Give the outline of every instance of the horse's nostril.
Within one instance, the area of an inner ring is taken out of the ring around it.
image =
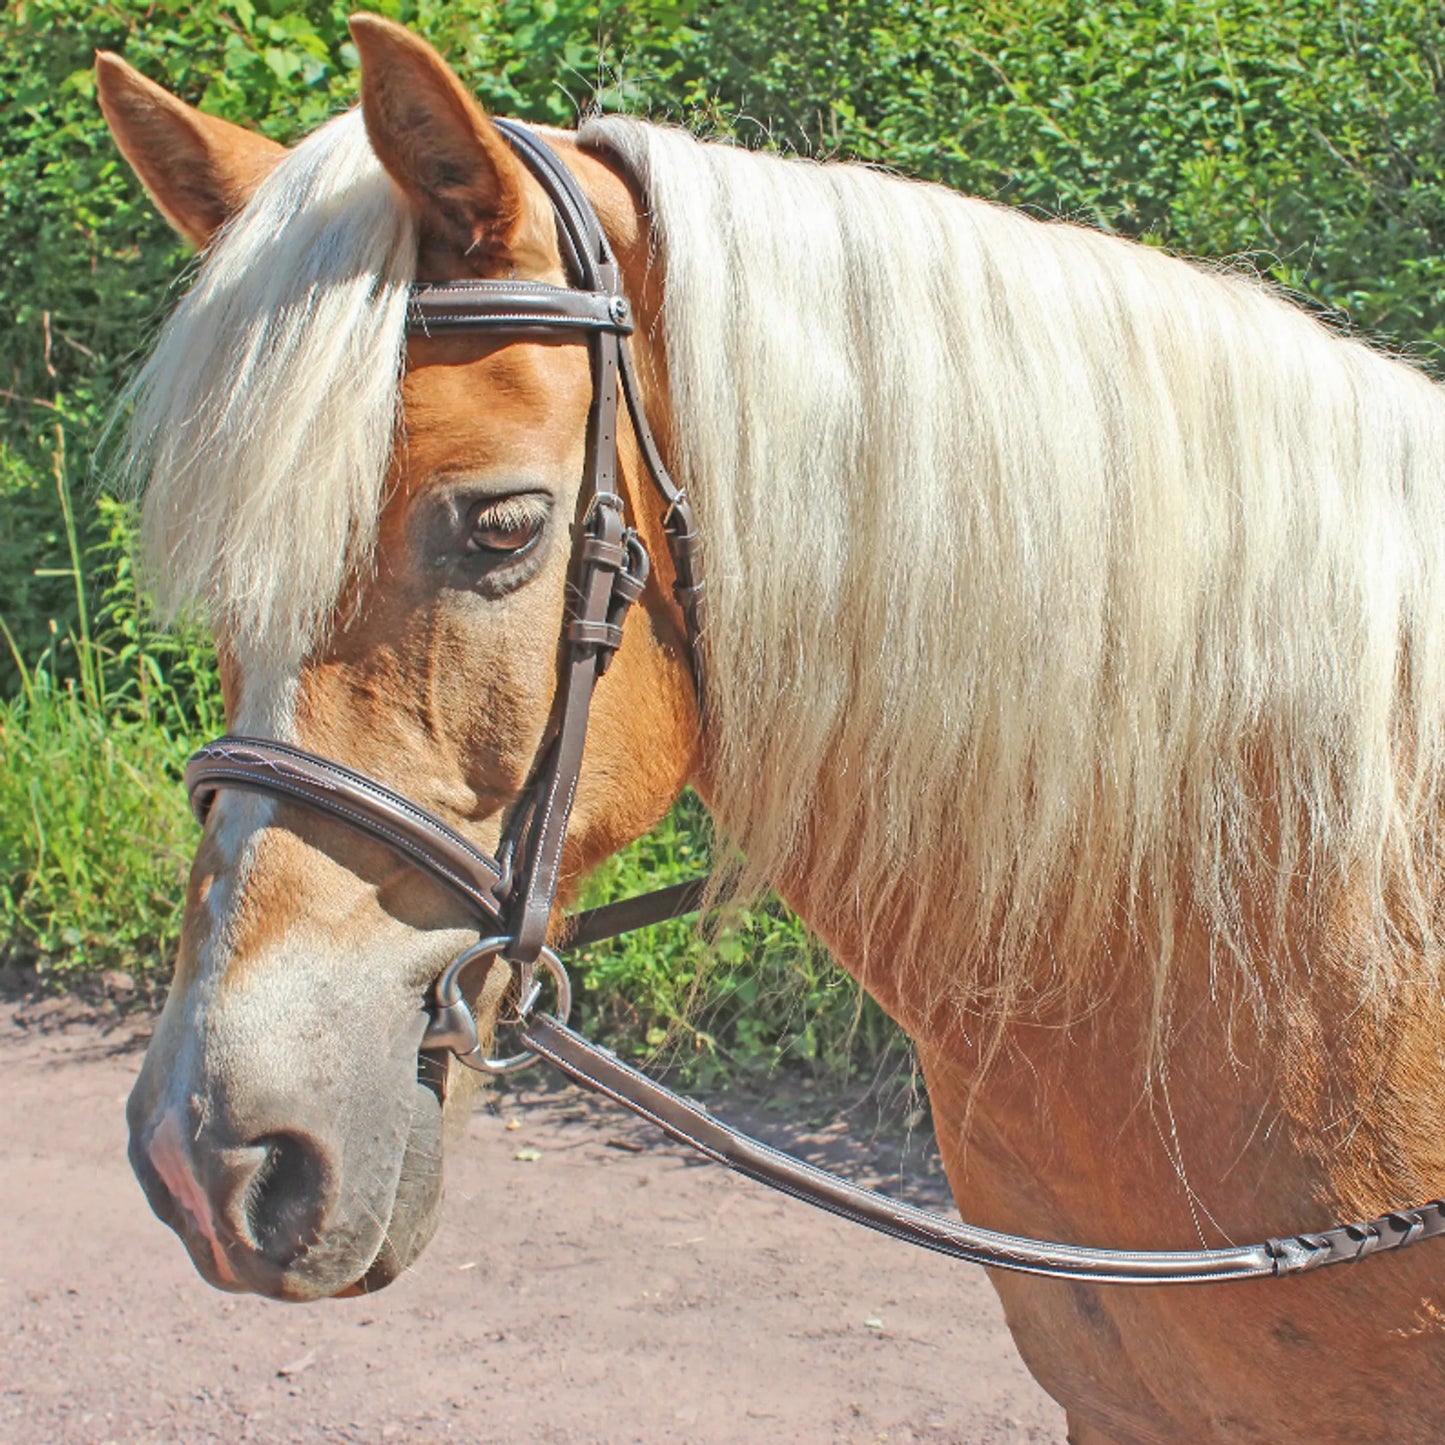
[[[247,1185],[243,1205],[243,1217],[254,1247],[269,1260],[284,1268],[300,1256],[317,1237],[326,1207],[326,1172],[319,1148],[302,1136],[284,1133],[265,1136],[254,1141],[252,1148],[264,1151],[264,1156]]]

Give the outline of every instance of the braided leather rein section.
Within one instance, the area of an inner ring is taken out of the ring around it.
[[[1324,1231],[1299,1234],[1290,1238],[1269,1240],[1269,1247],[1276,1261],[1276,1274],[1281,1275],[1307,1272],[1338,1263],[1353,1263],[1377,1253],[1403,1249],[1423,1239],[1430,1239],[1445,1234],[1445,1200],[1435,1200],[1420,1206],[1390,1212],[1369,1221],[1336,1226]]]
[[[380,842],[442,883],[491,926],[501,918],[510,880],[504,868],[419,806],[375,780],[331,760],[274,741],[227,735],[199,749],[188,762],[183,779],[196,817],[203,825],[217,792],[226,787],[258,792],[318,809]]]

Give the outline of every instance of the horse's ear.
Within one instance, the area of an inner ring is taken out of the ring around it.
[[[286,153],[286,148],[253,132],[195,110],[129,66],[117,55],[102,50],[95,57],[98,100],[115,142],[167,221],[198,247],[204,247],[220,227],[243,207],[258,185]]]
[[[440,245],[463,270],[479,274],[499,270],[525,274],[557,264],[550,212],[540,219],[531,203],[524,169],[494,125],[434,48],[403,27],[373,14],[357,14],[350,18],[350,30],[360,56],[362,111],[371,147],[417,211],[425,244]]]

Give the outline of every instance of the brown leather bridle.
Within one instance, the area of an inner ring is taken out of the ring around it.
[[[625,340],[632,327],[615,257],[594,212],[566,168],[544,143],[513,121],[495,123],[554,204],[563,259],[574,286],[480,279],[414,286],[408,324],[411,335],[488,331],[504,335],[575,333],[588,345],[594,384],[572,561],[574,608],[565,626],[554,729],[493,859],[421,807],[360,772],[302,749],[270,740],[227,736],[200,749],[188,763],[184,782],[202,823],[222,787],[256,791],[325,813],[385,844],[450,890],[480,920],[487,936],[453,961],[432,986],[422,1050],[452,1052],[467,1066],[497,1073],[541,1057],[577,1083],[613,1099],[719,1163],[826,1210],[914,1244],[991,1267],[1092,1282],[1181,1284],[1295,1274],[1397,1248],[1445,1233],[1445,1200],[1390,1213],[1373,1220],[1230,1249],[1161,1252],[1100,1249],[1034,1240],[950,1221],[852,1184],[762,1144],[648,1078],[565,1026],[569,989],[563,962],[545,944],[556,895],[562,849],[580,771],[592,690],[621,641],[623,618],[649,579],[649,558],[616,490],[619,395],[625,402],[647,471],[666,508],[664,522],[676,578],[673,592],[685,618],[700,707],[704,702],[702,590],[693,512],[664,465],[647,425]],[[505,1060],[483,1059],[461,977],[475,965],[499,957],[515,969],[514,1006],[525,1052]],[[696,880],[582,914],[572,921],[571,945],[594,941],[696,910],[705,880]],[[560,1018],[536,1010],[538,962],[556,981]]]

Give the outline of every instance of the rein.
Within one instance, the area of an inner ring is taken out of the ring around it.
[[[571,288],[524,281],[465,280],[414,284],[407,315],[410,336],[488,330],[507,335],[574,333],[589,347],[593,384],[569,594],[578,600],[564,628],[556,726],[493,859],[410,799],[339,763],[276,740],[226,736],[198,750],[187,765],[184,784],[202,824],[221,788],[254,791],[320,811],[386,845],[448,889],[482,922],[486,936],[455,959],[432,985],[422,1051],[451,1054],[471,1069],[498,1074],[544,1058],[574,1082],[612,1099],[713,1160],[791,1196],[898,1239],[988,1267],[1097,1283],[1186,1284],[1301,1273],[1395,1249],[1445,1233],[1445,1200],[1370,1220],[1235,1248],[1186,1251],[1130,1251],[1051,1243],[954,1222],[847,1182],[735,1130],[566,1027],[571,987],[561,958],[544,943],[554,907],[562,849],[580,771],[592,691],[621,642],[623,619],[649,580],[650,559],[616,489],[618,402],[626,405],[647,472],[665,507],[664,524],[675,573],[674,594],[686,622],[699,704],[705,701],[701,646],[703,595],[695,522],[686,498],[670,477],[648,428],[625,339],[633,329],[615,258],[595,214],[570,174],[547,146],[514,121],[493,122],[550,197]],[[461,979],[475,964],[499,957],[515,970],[514,1005],[525,1051],[506,1059],[485,1059]],[[569,946],[580,946],[697,910],[706,880],[700,879],[585,912],[573,918]],[[537,1011],[539,964],[556,985],[559,1018]]]

